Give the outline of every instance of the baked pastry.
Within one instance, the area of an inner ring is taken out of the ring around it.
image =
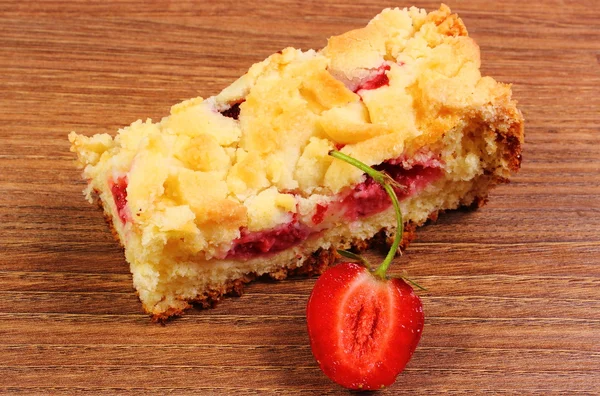
[[[251,67],[248,72],[217,95],[207,99],[195,98],[173,106],[170,115],[159,122],[138,121],[120,130],[114,138],[106,133],[88,137],[73,132],[68,136],[88,184],[84,192],[90,202],[97,198],[123,247],[143,307],[156,321],[180,314],[195,301],[207,305],[232,292],[239,292],[244,283],[265,273],[279,279],[294,271],[318,272],[336,257],[335,249],[364,244],[376,235],[392,235],[395,231],[395,217],[385,192],[361,171],[327,154],[334,148],[387,173],[405,187],[398,190],[407,231],[442,211],[484,202],[491,187],[506,180],[520,166],[524,119],[511,98],[511,87],[481,76],[479,51],[460,18],[444,5],[429,14],[418,8],[384,10],[363,28],[330,38],[326,47],[319,51],[288,48]]]

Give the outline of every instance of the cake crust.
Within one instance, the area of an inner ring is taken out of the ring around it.
[[[170,309],[166,311],[151,315],[153,322],[164,322],[176,316],[180,316],[184,314],[185,310],[194,305],[204,308],[212,308],[225,296],[240,296],[243,294],[245,285],[260,277],[255,273],[250,273],[236,279],[230,280],[218,287],[206,289],[203,293],[195,298],[185,301],[190,304],[187,307]],[[321,274],[340,257],[334,247],[327,250],[321,249],[314,253],[303,262],[301,266],[293,269],[283,266],[276,270],[260,276],[267,276],[275,280],[282,280],[292,276],[296,276],[300,275],[309,277]]]

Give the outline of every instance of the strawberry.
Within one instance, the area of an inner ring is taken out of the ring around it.
[[[424,318],[421,301],[410,286],[400,278],[388,279],[386,272],[397,251],[403,230],[403,222],[397,198],[388,176],[354,159],[334,150],[329,154],[357,166],[382,185],[392,200],[397,216],[397,230],[394,242],[384,262],[375,270],[371,271],[367,262],[358,256],[341,250],[342,255],[360,260],[361,264],[345,262],[328,269],[316,282],[307,306],[307,324],[312,351],[322,371],[331,379],[342,386],[351,389],[374,390],[391,385],[410,359],[420,339],[424,322]]]

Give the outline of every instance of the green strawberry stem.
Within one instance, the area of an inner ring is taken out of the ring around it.
[[[341,256],[355,260],[359,261],[362,265],[371,271],[371,266],[369,262],[365,258],[360,255],[346,250],[342,250],[338,249],[337,251]]]
[[[403,275],[398,278],[408,282],[419,289],[424,291],[428,291],[428,289],[422,286],[410,278],[407,277]]]
[[[385,259],[373,273],[376,276],[382,279],[386,279],[386,273],[398,250],[403,234],[403,220],[397,196],[392,185],[398,184],[388,175],[374,169],[360,161],[336,150],[331,150],[328,155],[346,162],[361,170],[382,186],[391,199],[396,215],[397,227],[393,243]]]

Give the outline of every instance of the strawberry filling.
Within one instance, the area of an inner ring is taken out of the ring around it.
[[[361,90],[370,90],[380,88],[380,87],[389,85],[389,79],[386,73],[388,71],[391,69],[390,65],[384,64],[378,68],[375,76],[364,82],[359,85],[354,92],[357,92]]]
[[[127,201],[127,181],[126,177],[121,177],[114,181],[109,181],[109,184],[117,210],[120,220],[125,224],[128,218],[128,214],[126,209]]]
[[[324,204],[319,203],[316,207],[315,212],[311,220],[316,225],[320,224],[324,220],[325,216],[328,206]]]
[[[366,181],[358,185],[348,194],[341,200],[340,205],[344,213],[345,218],[352,221],[379,213],[385,210],[391,206],[391,200],[381,185],[369,177]],[[407,170],[400,165],[385,163],[374,167],[377,170],[384,171],[404,188],[395,188],[398,199],[402,200],[411,196],[418,192],[442,176],[442,170],[438,167],[430,167],[422,165],[416,165]]]
[[[233,242],[233,246],[227,253],[227,258],[248,259],[260,255],[278,252],[294,246],[307,239],[310,235],[320,231],[313,227],[323,222],[330,216],[339,216],[340,212],[344,220],[351,221],[377,214],[391,207],[391,200],[383,188],[369,176],[365,181],[355,186],[352,190],[341,195],[340,200],[329,205],[318,203],[311,219],[312,224],[303,224],[295,215],[292,221],[269,230],[254,232],[249,232],[245,229],[241,229],[241,236]],[[374,167],[377,171],[384,171],[396,181],[401,187],[395,189],[399,200],[405,199],[418,192],[441,177],[443,173],[439,160],[427,154],[420,153],[409,161],[402,158],[391,160]]]
[[[275,253],[289,248],[306,239],[310,233],[310,228],[297,220],[295,215],[293,220],[287,224],[283,224],[270,230],[254,232],[249,232],[244,227],[241,231],[241,236],[233,241],[233,246],[227,254],[227,258],[248,259],[264,253]]]
[[[390,198],[382,187],[369,176],[365,181],[357,185],[350,191],[342,194],[339,201],[329,205],[318,203],[311,219],[312,225],[303,224],[295,214],[292,221],[269,230],[254,232],[249,232],[244,227],[241,231],[241,236],[233,241],[233,245],[226,255],[227,258],[248,259],[263,254],[274,253],[285,250],[305,240],[312,234],[319,231],[311,228],[322,223],[331,215],[342,213],[343,218],[349,221],[353,221],[379,213],[387,209],[391,206]],[[421,153],[411,159],[409,165],[407,160],[402,158],[391,160],[374,167],[377,170],[384,171],[403,187],[394,189],[400,201],[418,192],[439,178],[442,174],[439,161],[425,154]],[[118,215],[123,224],[129,220],[129,213],[127,207],[127,177],[121,177],[115,180],[110,180],[109,185],[117,209]]]

